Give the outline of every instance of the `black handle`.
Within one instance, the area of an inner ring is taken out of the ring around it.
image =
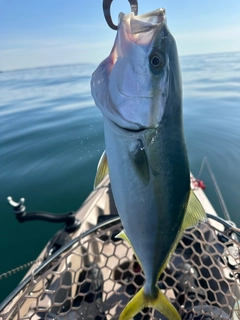
[[[80,222],[76,217],[74,212],[71,212],[63,214],[55,214],[47,212],[26,212],[26,208],[24,205],[25,199],[21,198],[19,202],[15,202],[12,198],[13,197],[8,197],[7,200],[9,204],[13,209],[16,217],[19,222],[22,222],[34,220],[41,220],[45,221],[58,223],[63,222],[66,224],[65,229],[68,233],[71,233],[75,231],[79,228],[81,224]]]

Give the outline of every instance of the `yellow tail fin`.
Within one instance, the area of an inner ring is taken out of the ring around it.
[[[171,303],[159,289],[158,290],[158,295],[156,299],[152,300],[144,296],[144,288],[141,288],[138,292],[127,305],[122,312],[119,318],[119,320],[129,320],[131,319],[138,313],[143,309],[147,307],[151,307],[157,310],[168,319],[171,320],[181,320],[181,318],[179,314],[175,308]]]

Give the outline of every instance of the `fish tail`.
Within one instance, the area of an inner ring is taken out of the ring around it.
[[[129,320],[131,319],[143,309],[147,307],[151,307],[157,310],[168,319],[171,320],[181,320],[181,318],[179,314],[173,305],[159,289],[157,286],[158,293],[157,291],[157,298],[152,299],[146,296],[144,292],[144,288],[141,288],[138,292],[127,305],[124,309],[120,315],[119,320]]]
[[[144,288],[141,288],[137,293],[130,301],[126,306],[120,315],[119,320],[129,320],[131,319],[138,313],[147,306],[144,295]]]
[[[158,294],[157,298],[152,301],[149,305],[151,307],[152,307],[157,310],[168,319],[171,320],[181,320],[181,318],[179,314],[176,309],[168,299],[161,291],[158,287]]]

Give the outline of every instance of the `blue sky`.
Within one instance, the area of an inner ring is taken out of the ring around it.
[[[41,66],[87,62],[100,62],[109,54],[115,37],[115,32],[108,27],[104,19],[102,9],[102,0],[0,0],[0,70],[26,68]],[[167,12],[168,25],[177,42],[180,55],[222,52],[240,51],[240,0],[203,0],[199,1],[189,0],[139,0],[139,13],[145,13],[161,7],[165,8]],[[127,0],[113,0],[112,9],[113,20],[117,21],[117,16],[120,11],[127,13],[130,8]]]

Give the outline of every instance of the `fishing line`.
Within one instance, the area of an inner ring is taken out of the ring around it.
[[[205,163],[210,174],[211,179],[212,179],[215,190],[224,215],[225,219],[231,221],[231,218],[228,211],[224,200],[218,184],[212,170],[208,160],[207,157],[204,157],[202,162],[200,168],[199,172],[197,176],[199,178],[202,173]]]

